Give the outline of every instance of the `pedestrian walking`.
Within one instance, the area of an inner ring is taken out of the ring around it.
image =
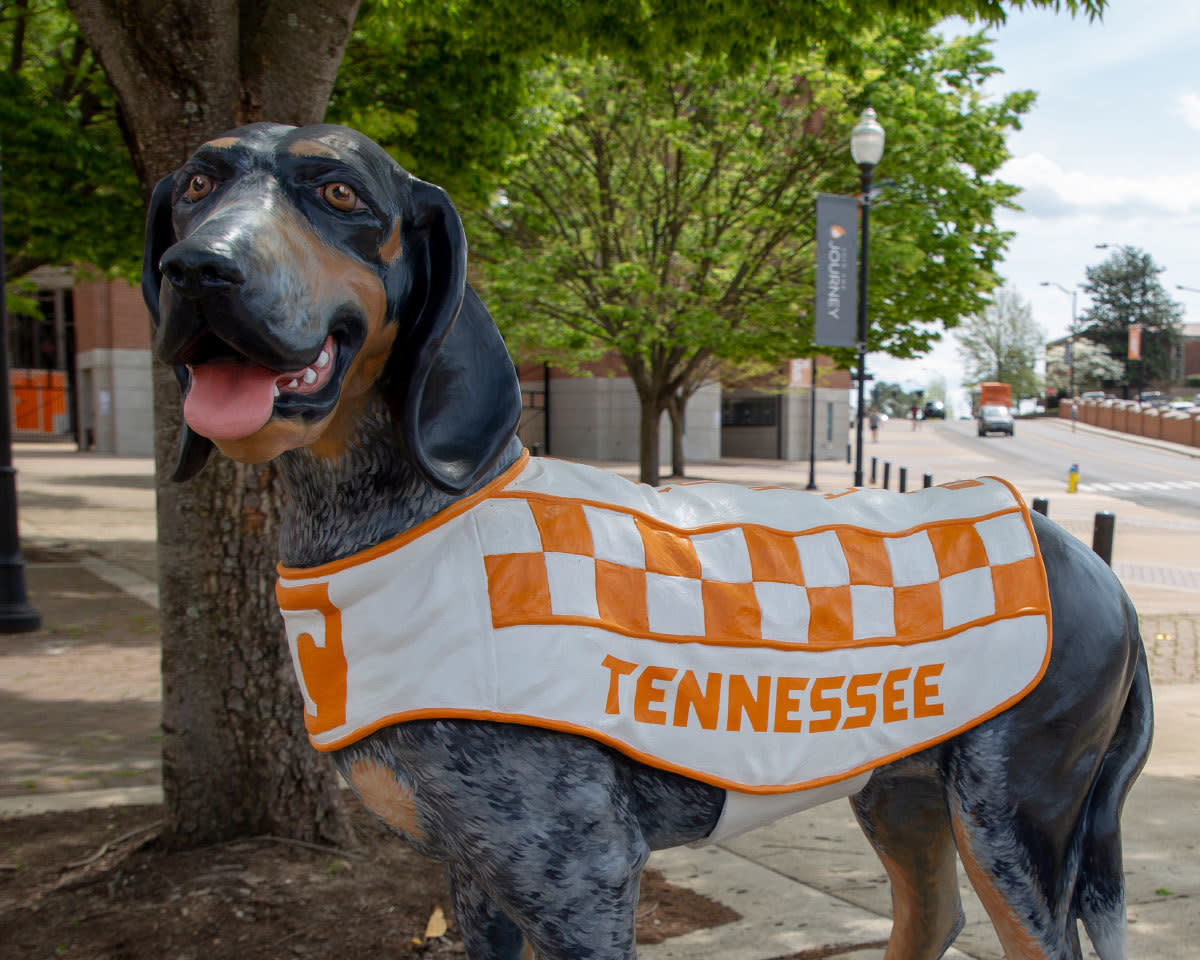
[[[1075,432],[1078,418],[1078,402],[1074,397],[1071,401],[1071,412],[1072,432]]]
[[[869,421],[869,426],[871,433],[873,443],[877,443],[880,420],[879,414],[877,408],[872,408],[870,412]]]
[[[917,403],[913,403],[911,407],[912,429],[916,430],[918,426],[919,411],[919,407]]]

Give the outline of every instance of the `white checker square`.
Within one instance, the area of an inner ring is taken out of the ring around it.
[[[940,584],[942,606],[943,628],[949,628],[995,614],[995,599],[990,567],[981,567],[947,577]]]
[[[974,525],[983,542],[990,564],[995,565],[1010,563],[1035,556],[1030,533],[1022,515],[1014,513],[1002,515],[978,522]]]
[[[643,542],[633,517],[626,514],[585,505],[583,508],[592,537],[595,558],[637,569],[645,569],[645,551]]]
[[[702,589],[700,580],[652,573],[646,573],[648,626],[652,632],[672,635],[691,636],[703,636],[705,631]]]
[[[869,585],[851,585],[850,590],[854,640],[892,637],[896,635],[894,607],[894,590],[889,587]]]
[[[524,553],[541,553],[543,548],[540,533],[528,503],[524,500],[499,498],[486,501],[477,508],[481,513],[476,525],[484,556]]]
[[[809,639],[810,606],[805,588],[792,584],[769,582],[755,582],[754,587],[761,614],[761,633],[764,640],[787,642],[807,643]]]
[[[592,557],[552,552],[546,552],[545,559],[552,613],[561,616],[573,616],[598,619],[599,615],[596,593],[595,561]]]
[[[738,527],[715,532],[695,535],[690,538],[701,566],[702,576],[706,580],[734,583],[748,583],[753,579],[749,554],[743,530]]]
[[[847,562],[840,542],[835,532],[830,530],[818,533],[799,536],[794,538],[802,568],[805,586],[810,587],[827,587],[844,586],[849,584],[849,572]]]
[[[894,586],[910,586],[935,582],[939,579],[939,574],[936,556],[927,532],[921,531],[904,537],[884,537],[884,544],[888,554],[892,572],[892,581]]]

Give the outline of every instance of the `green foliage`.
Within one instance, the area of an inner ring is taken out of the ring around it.
[[[870,347],[902,356],[918,355],[962,313],[980,309],[997,281],[994,270],[1008,237],[993,225],[996,208],[1010,203],[1016,189],[994,179],[1007,154],[1004,137],[1033,99],[1028,93],[985,102],[980,87],[994,71],[985,41],[976,35],[947,43],[921,29],[896,23],[886,36],[864,43],[861,77],[832,66],[822,50],[803,57],[768,56],[738,72],[725,60],[687,57],[634,73],[605,58],[556,60],[533,77],[529,123],[548,133],[512,166],[499,202],[467,218],[477,257],[482,255],[490,304],[518,355],[570,366],[614,349],[622,356],[644,404],[666,410],[669,396],[686,398],[716,362],[769,362],[811,354],[815,199],[819,192],[850,192],[858,179],[846,145],[861,106],[873,102],[889,128],[888,151],[881,166],[897,177],[873,207]]]
[[[1123,246],[1113,252],[1103,263],[1086,268],[1087,281],[1082,287],[1091,297],[1091,304],[1081,318],[1081,335],[1106,347],[1110,354],[1124,362],[1123,383],[1143,385],[1153,381],[1169,381],[1174,373],[1172,361],[1181,343],[1183,306],[1169,297],[1158,277],[1163,271],[1148,254],[1135,247]],[[1141,337],[1142,362],[1127,360],[1130,325],[1140,322],[1143,331]]]
[[[974,384],[984,381],[997,381],[1009,384],[1013,392],[1014,399],[1038,395],[1040,391],[1035,365],[1042,352],[1044,337],[1033,319],[1031,306],[1013,288],[1006,286],[997,291],[993,302],[983,310],[964,321],[957,335],[959,352],[965,364],[967,383]]]
[[[869,405],[892,418],[908,418],[914,405],[919,406],[925,399],[943,399],[925,394],[919,396],[917,392],[904,390],[901,385],[887,382],[878,382],[872,385]]]
[[[21,2],[0,4],[0,48],[5,54],[6,68],[0,75],[0,118],[6,260],[10,281],[41,264],[88,263],[134,276],[139,270],[143,213],[137,180],[117,123],[115,102],[107,81],[59,0],[37,0],[28,6]]]

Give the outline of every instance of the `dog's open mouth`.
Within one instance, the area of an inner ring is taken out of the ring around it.
[[[188,366],[191,381],[183,405],[183,417],[194,432],[214,440],[240,439],[250,436],[265,426],[276,412],[291,416],[328,411],[337,396],[337,373],[341,372],[343,355],[334,336],[329,335],[316,359],[304,368],[282,372],[255,364],[243,357],[218,358]]]

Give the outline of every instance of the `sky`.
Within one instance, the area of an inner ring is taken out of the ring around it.
[[[1035,90],[1038,100],[1009,139],[1010,158],[998,178],[1021,187],[1020,211],[1002,211],[996,223],[1015,234],[999,272],[1029,304],[1047,341],[1069,332],[1072,296],[1042,282],[1057,283],[1069,291],[1086,280],[1085,269],[1105,261],[1112,250],[1097,249],[1096,243],[1138,246],[1166,270],[1158,277],[1170,296],[1185,307],[1184,323],[1200,323],[1200,292],[1177,290],[1177,285],[1200,289],[1200,2],[1196,0],[1111,0],[1102,22],[1045,11],[1012,12],[1005,25],[989,30],[995,62],[1003,71],[990,82],[988,93]],[[881,354],[868,354],[868,372],[909,389],[927,386],[932,377],[944,377],[955,413],[966,413],[969,405],[961,388],[962,362],[951,333],[922,360],[898,361]],[[957,33],[969,28],[961,21],[947,21],[945,31]],[[1080,316],[1090,301],[1078,290],[1077,303]],[[886,178],[886,151],[877,174]]]

